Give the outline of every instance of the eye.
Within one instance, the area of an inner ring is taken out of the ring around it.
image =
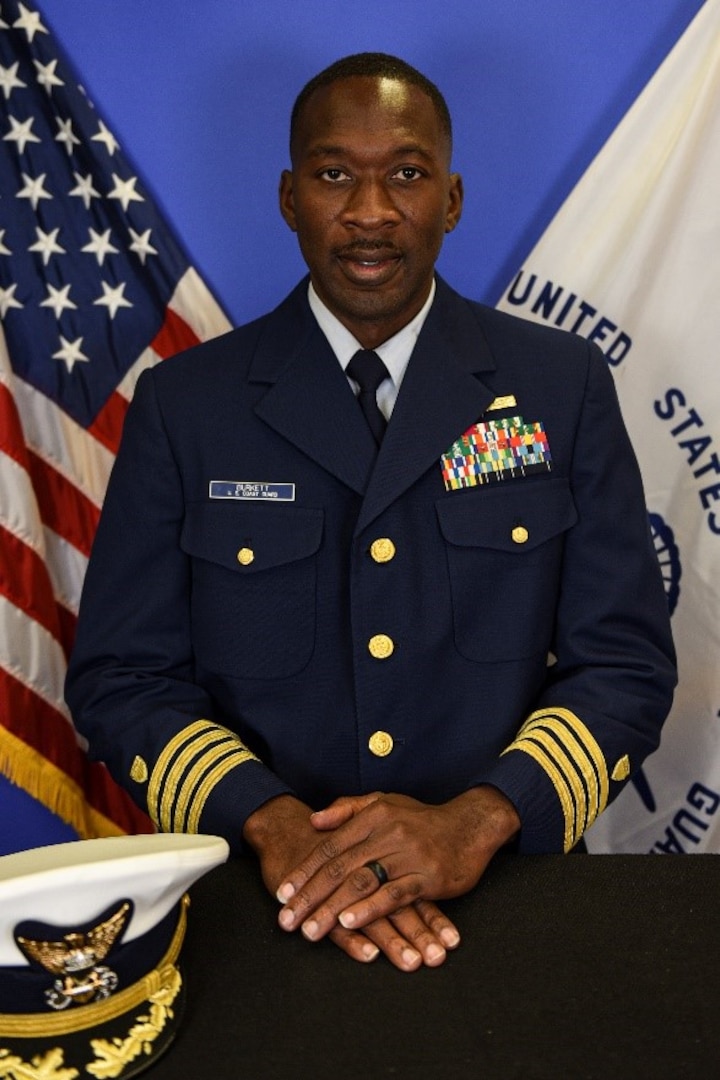
[[[423,174],[419,168],[415,166],[403,166],[393,174],[393,178],[397,178],[407,182],[415,181],[420,178]]]
[[[338,167],[329,167],[320,172],[320,178],[328,181],[334,183],[349,179],[348,174],[342,169]]]

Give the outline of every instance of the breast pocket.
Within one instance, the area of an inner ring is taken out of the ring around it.
[[[199,662],[210,670],[243,678],[281,678],[299,673],[311,659],[315,642],[316,562],[323,535],[323,510],[267,504],[249,504],[223,500],[188,507],[181,537],[182,548],[192,559],[192,616],[194,649]]]
[[[564,535],[578,518],[567,480],[560,477],[539,482],[502,482],[502,486],[491,488],[482,487],[443,498],[436,505],[440,527],[446,545],[456,648],[465,658],[478,662],[497,662],[524,659],[547,652],[552,635],[560,578]]]

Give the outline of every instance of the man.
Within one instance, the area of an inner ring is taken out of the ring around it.
[[[163,829],[216,832],[257,853],[265,882],[281,902],[280,925],[314,941],[327,936],[354,959],[368,962],[382,952],[402,971],[441,964],[460,933],[434,902],[472,889],[497,850],[509,843],[527,852],[569,850],[657,744],[675,680],[667,610],[647,525],[640,479],[601,352],[578,337],[530,325],[461,298],[433,274],[443,237],[461,218],[462,183],[450,170],[451,124],[441,93],[412,67],[381,53],[343,59],[310,82],[296,101],[291,127],[291,170],[282,174],[279,208],[297,237],[311,275],[272,314],[146,373],[137,386],[87,577],[67,699],[90,746]]]

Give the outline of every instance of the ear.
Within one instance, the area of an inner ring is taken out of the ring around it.
[[[454,173],[449,176],[448,204],[445,222],[445,232],[448,233],[454,230],[459,221],[461,216],[464,196],[462,178],[460,174]]]
[[[289,170],[283,170],[280,181],[279,190],[279,199],[280,211],[284,220],[292,231],[297,231],[296,219],[294,210],[293,181],[292,172]]]

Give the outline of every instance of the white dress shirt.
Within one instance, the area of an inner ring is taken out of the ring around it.
[[[390,418],[411,354],[435,296],[436,287],[434,278],[428,297],[422,308],[408,324],[374,350],[386,365],[389,375],[378,387],[377,398],[378,405],[386,420]],[[353,355],[363,347],[354,336],[324,304],[310,283],[308,293],[309,304],[314,315],[344,371]],[[358,384],[348,377],[348,381],[356,394],[360,391]]]

